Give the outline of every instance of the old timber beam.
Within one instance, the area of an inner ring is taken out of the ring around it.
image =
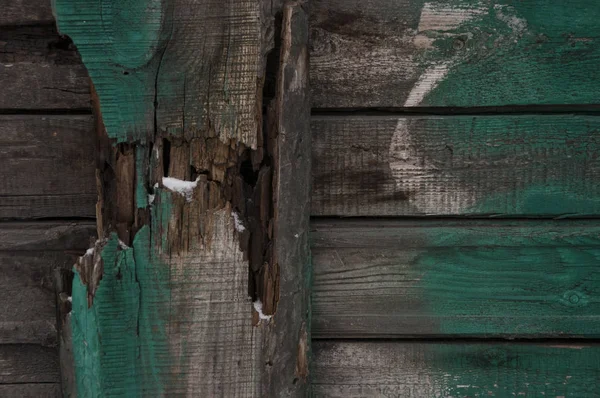
[[[283,5],[268,0],[189,1],[179,0],[53,0],[60,32],[71,37],[79,49],[95,88],[94,102],[98,119],[97,181],[99,196],[97,208],[98,241],[76,265],[70,317],[77,397],[112,396],[295,397],[308,395],[309,313],[308,283],[310,278],[308,243],[310,152],[308,81],[307,17],[300,2]]]

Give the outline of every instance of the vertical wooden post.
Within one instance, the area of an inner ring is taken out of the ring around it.
[[[308,395],[309,306],[308,285],[310,276],[308,242],[310,151],[308,84],[307,17],[300,3],[280,4],[264,0],[197,1],[161,0],[119,2],[90,0],[55,0],[55,11],[60,32],[70,36],[77,45],[95,87],[100,137],[97,175],[99,195],[97,210],[99,241],[77,262],[72,297],[71,325],[77,396],[112,396],[154,396],[292,397]]]

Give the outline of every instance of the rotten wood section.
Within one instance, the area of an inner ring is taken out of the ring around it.
[[[600,16],[600,7],[596,0],[550,0],[542,2],[466,0],[314,0],[311,7],[311,84],[314,107],[343,107],[490,106],[539,104],[597,104],[600,84],[600,72],[596,66],[600,57],[600,27],[596,22]]]
[[[320,341],[314,343],[314,365],[313,396],[332,398],[375,397],[491,397],[534,396],[577,398],[595,398],[600,387],[598,368],[600,357],[600,348],[597,344],[561,343],[534,344],[530,343],[501,343],[479,342],[475,343],[373,342],[350,342]]]
[[[393,216],[449,215],[454,216],[586,216],[600,214],[600,163],[598,158],[600,118],[586,115],[514,115],[462,116],[317,116],[312,119],[313,148],[313,175],[312,214],[320,216]]]
[[[0,168],[2,172],[0,179],[0,218],[19,218],[94,217],[97,194],[95,187],[94,125],[92,115],[49,116],[29,115],[0,115]]]
[[[595,221],[543,220],[539,221],[411,220],[312,220],[311,235],[314,270],[313,299],[313,332],[315,336],[328,338],[440,337],[506,337],[513,338],[576,337],[597,338],[600,325],[600,271],[597,266],[600,256],[600,229]]]
[[[0,31],[0,87],[2,87],[2,96],[0,96],[0,109],[16,111],[23,110],[81,110],[90,109],[89,77],[72,43],[67,39],[61,38],[53,25],[43,25],[39,26],[24,26],[2,27]]]
[[[94,1],[56,0],[56,11],[60,32],[69,35],[78,46],[94,84],[94,100],[100,144],[96,155],[99,201],[96,207],[99,241],[76,265],[71,316],[72,344],[78,395],[112,393],[205,396],[303,396],[307,394],[309,334],[308,311],[308,231],[310,167],[310,146],[308,88],[308,20],[300,2],[283,7],[277,3],[248,0],[224,4],[212,1],[190,4],[177,0],[148,4],[142,1],[116,5],[108,13]],[[100,355],[84,355],[90,348]]]

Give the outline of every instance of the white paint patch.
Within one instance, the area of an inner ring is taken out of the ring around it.
[[[93,256],[94,252],[95,252],[95,248],[93,247],[88,249],[87,248],[85,255],[83,256]]]
[[[231,214],[234,220],[234,224],[236,231],[240,232],[241,233],[245,231],[246,229],[238,213],[234,211]]]
[[[419,32],[428,31],[437,31],[441,32],[454,30],[464,23],[476,17],[486,13],[486,9],[483,7],[469,8],[452,6],[451,4],[425,3],[422,9],[418,29]]]
[[[254,302],[253,303],[254,308],[258,314],[260,319],[263,320],[270,320],[272,317],[272,315],[265,315],[263,312],[263,305],[261,301],[259,300],[258,300]]]
[[[193,191],[196,187],[199,180],[198,178],[194,181],[186,181],[171,177],[163,177],[162,182],[163,186],[172,191],[180,194],[184,196],[189,203],[193,197]]]
[[[414,107],[420,105],[420,104],[428,93],[432,91],[447,74],[449,69],[449,62],[439,64],[429,67],[419,78],[411,90],[404,104],[405,107]]]

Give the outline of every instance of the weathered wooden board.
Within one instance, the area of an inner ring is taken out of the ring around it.
[[[573,344],[469,343],[367,342],[354,342],[316,341],[314,345],[314,363],[313,394],[314,398],[391,397],[540,397],[588,398],[597,397],[600,390],[600,349],[599,345]]]
[[[52,24],[42,26],[25,26],[5,27],[0,30],[0,86],[2,90],[0,97],[0,109],[21,110],[65,109],[90,109],[89,77],[73,45],[67,40],[60,37]]]
[[[78,224],[50,222],[23,222],[21,223],[0,223],[0,298],[3,308],[0,312],[0,344],[36,344],[46,346],[56,346],[56,313],[53,280],[53,270],[58,267],[71,269],[76,260],[76,256],[84,253],[95,231],[92,223]]]
[[[502,0],[314,0],[311,7],[312,44],[311,61],[311,83],[314,107],[488,106],[538,104],[598,104],[600,97],[600,71],[596,66],[600,58],[600,24],[600,4],[595,0],[544,0],[524,1]]]
[[[52,14],[51,5],[51,0],[0,0],[0,7],[2,11],[0,14],[0,26],[4,27],[8,25],[44,24],[49,24],[54,22],[54,18]]]
[[[44,347],[38,345],[28,344],[12,344],[10,345],[0,345],[0,385],[4,384],[23,383],[56,383],[60,381],[59,374],[58,354],[56,348]]]
[[[313,174],[312,215],[367,216],[462,215],[485,215],[575,216],[596,215],[600,213],[600,118],[581,115],[505,115],[501,116],[432,116],[428,117],[330,116],[314,117],[312,122],[314,167]]]
[[[108,145],[99,145],[99,239],[93,250],[78,262],[73,287],[71,320],[77,395],[167,395],[243,397],[305,396],[307,387],[308,353],[307,235],[309,206],[305,185],[310,179],[307,85],[308,75],[308,19],[298,2],[281,8],[278,1],[155,1],[99,2],[92,0],[55,0],[55,11],[61,33],[72,36],[90,73]],[[289,165],[300,157],[299,170]],[[264,123],[263,107],[269,109]]]
[[[49,116],[27,115],[0,115],[0,200],[0,218],[80,217],[94,217],[97,198],[95,183],[95,134],[92,116]]]
[[[510,337],[575,336],[597,338],[600,334],[600,226],[597,221],[522,221],[468,221],[326,220],[312,220],[311,232],[314,273],[313,296],[313,334],[318,337],[402,337],[411,336]]]
[[[27,383],[25,384],[0,384],[0,396],[7,398],[57,398],[62,397],[59,383]]]

